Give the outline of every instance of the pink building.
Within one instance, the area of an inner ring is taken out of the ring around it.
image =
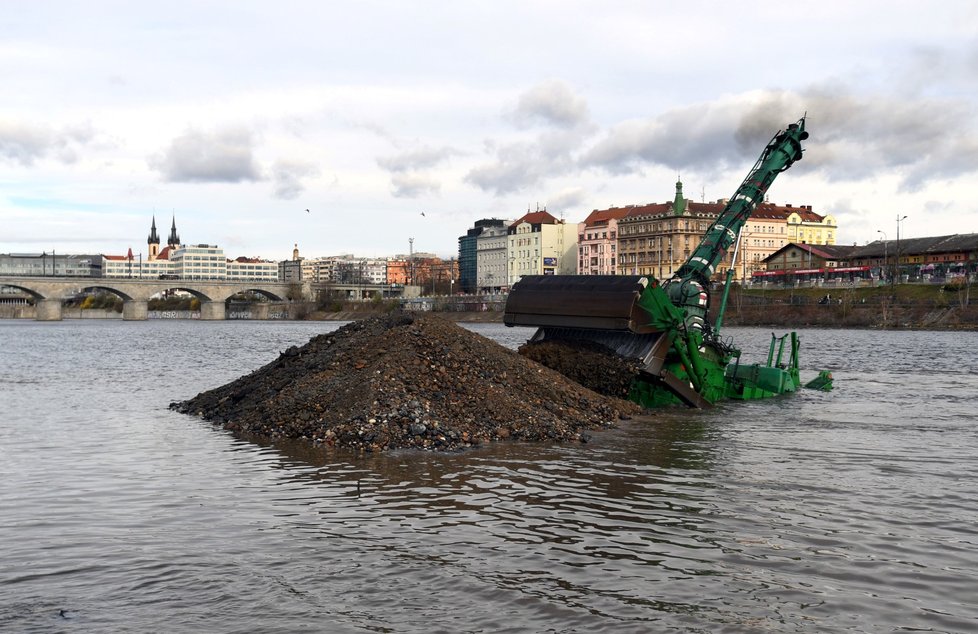
[[[584,222],[578,224],[578,259],[577,274],[582,275],[616,275],[617,263],[617,224],[619,219],[627,215],[630,209],[613,207],[609,209],[592,211]]]

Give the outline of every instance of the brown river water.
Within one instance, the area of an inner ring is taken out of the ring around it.
[[[582,444],[500,444],[454,454],[407,452],[361,456],[316,450],[304,445],[262,446],[238,439],[203,421],[167,410],[169,404],[227,382],[274,359],[280,351],[341,324],[316,322],[69,321],[54,323],[0,320],[0,632],[978,632],[978,333],[801,330],[803,378],[822,368],[834,371],[837,389],[830,393],[806,392],[766,401],[726,404],[709,411],[673,410],[635,418]],[[730,327],[729,334],[753,361],[766,351],[769,330]],[[514,348],[532,331],[474,323],[466,327]]]

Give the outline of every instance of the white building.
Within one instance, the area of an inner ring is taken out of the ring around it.
[[[131,258],[127,256],[101,255],[102,268],[104,277],[119,278],[165,279],[170,270],[170,263],[166,260],[143,261],[142,253]]]
[[[278,273],[279,269],[276,262],[253,258],[239,257],[234,260],[228,260],[227,265],[227,279],[238,281],[250,280],[259,281],[279,281]]]
[[[227,279],[227,261],[223,249],[215,245],[199,244],[187,246],[182,245],[170,253],[171,273],[178,278],[198,280],[217,279]]]
[[[497,292],[508,287],[507,272],[507,246],[508,228],[514,222],[508,219],[502,227],[493,226],[484,228],[476,240],[477,291],[490,293]]]

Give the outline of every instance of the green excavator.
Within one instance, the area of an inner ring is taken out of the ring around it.
[[[651,275],[560,276],[552,275],[523,276],[512,288],[505,307],[504,322],[507,326],[534,326],[539,329],[526,345],[545,344],[597,347],[626,360],[636,368],[626,396],[635,402],[649,408],[680,404],[700,408],[709,407],[721,399],[760,399],[796,391],[801,385],[798,363],[799,339],[795,333],[772,337],[766,363],[741,364],[739,349],[721,339],[720,333],[734,267],[729,267],[715,321],[710,321],[711,279],[727,252],[738,240],[741,230],[777,176],[802,157],[802,141],[808,138],[804,117],[778,133],[769,142],[755,165],[710,227],[689,259],[663,284]],[[825,370],[804,386],[825,391],[832,389],[832,375]]]

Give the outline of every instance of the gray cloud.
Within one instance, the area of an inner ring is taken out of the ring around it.
[[[737,116],[735,112],[713,105],[698,105],[693,107],[670,111],[656,118],[628,121],[611,128],[602,139],[583,154],[580,164],[585,167],[599,167],[613,174],[625,174],[637,171],[646,165],[659,165],[678,170],[694,165],[703,170],[722,168],[739,155],[738,144],[730,131],[737,128]]]
[[[535,139],[498,146],[487,142],[487,150],[496,152],[495,161],[471,169],[465,177],[465,181],[485,191],[492,191],[498,196],[518,192],[537,185],[548,178],[564,175],[577,169],[576,153],[595,128],[590,125],[564,130],[548,130],[538,135]]]
[[[511,117],[519,124],[544,123],[549,126],[531,142],[523,141],[499,145],[487,143],[488,150],[496,154],[493,162],[473,167],[466,176],[465,181],[485,190],[501,195],[528,188],[549,177],[565,173],[574,166],[573,154],[596,127],[590,123],[588,107],[585,100],[575,95],[568,85],[559,81],[550,81],[539,84],[521,95]],[[420,172],[464,153],[454,148],[446,147],[424,147],[377,159],[378,165],[392,173],[392,190],[395,196],[413,197],[438,190],[438,184],[430,177]]]
[[[755,158],[772,135],[807,112],[806,128],[812,137],[806,142],[805,158],[794,169],[800,172],[818,171],[830,180],[847,181],[886,175],[899,176],[902,191],[916,191],[934,179],[948,179],[978,171],[978,136],[975,107],[961,100],[896,96],[867,98],[844,86],[833,84],[813,87],[801,92],[769,91],[747,102],[698,105],[672,111],[651,119],[628,121],[610,129],[603,138],[581,155],[582,167],[596,167],[614,174],[632,173],[652,164],[680,171],[706,172],[738,166]]]
[[[94,132],[89,125],[68,126],[59,130],[46,126],[22,122],[0,121],[0,158],[25,166],[32,166],[35,161],[51,156],[64,163],[74,163],[78,157],[78,150],[88,144],[94,137]]]
[[[547,207],[551,212],[555,213],[566,210],[575,210],[584,204],[589,196],[589,192],[583,188],[577,187],[558,192],[552,195],[548,198]]]
[[[586,101],[575,94],[569,85],[557,80],[550,80],[537,85],[521,95],[513,114],[514,121],[522,125],[528,125],[539,121],[559,127],[570,128],[585,124],[589,121],[589,109]]]
[[[391,192],[395,197],[416,198],[422,195],[436,193],[440,190],[440,183],[433,177],[422,171],[436,166],[464,152],[448,146],[434,148],[425,146],[390,156],[377,158],[378,165],[391,173]]]
[[[261,180],[261,171],[253,154],[254,144],[251,131],[243,128],[228,128],[210,133],[191,129],[172,141],[169,148],[149,159],[150,167],[160,172],[167,182],[221,182],[232,183]]]
[[[438,148],[424,147],[387,157],[377,159],[378,165],[387,170],[394,173],[411,171],[433,167],[455,156],[463,154],[458,150],[447,146]]]
[[[465,176],[465,181],[475,185],[485,191],[494,191],[498,196],[521,190],[537,182],[546,173],[543,168],[546,157],[541,156],[537,148],[531,143],[520,143],[498,148],[495,162],[475,167]]]
[[[395,197],[408,198],[416,198],[426,194],[434,194],[439,192],[440,188],[440,184],[434,179],[424,174],[399,172],[392,175],[391,182],[391,192]]]
[[[316,164],[307,162],[282,160],[275,163],[271,169],[271,175],[275,185],[274,195],[278,198],[289,200],[297,198],[306,189],[302,179],[318,176],[321,172]]]
[[[804,170],[818,170],[831,180],[844,181],[888,175],[899,176],[901,191],[916,191],[932,180],[948,179],[975,172],[978,166],[978,132],[974,123],[976,113],[972,105],[952,99],[889,97],[864,98],[842,89],[821,87],[807,91],[794,99],[809,111],[807,128],[811,134],[804,161],[798,165]]]

